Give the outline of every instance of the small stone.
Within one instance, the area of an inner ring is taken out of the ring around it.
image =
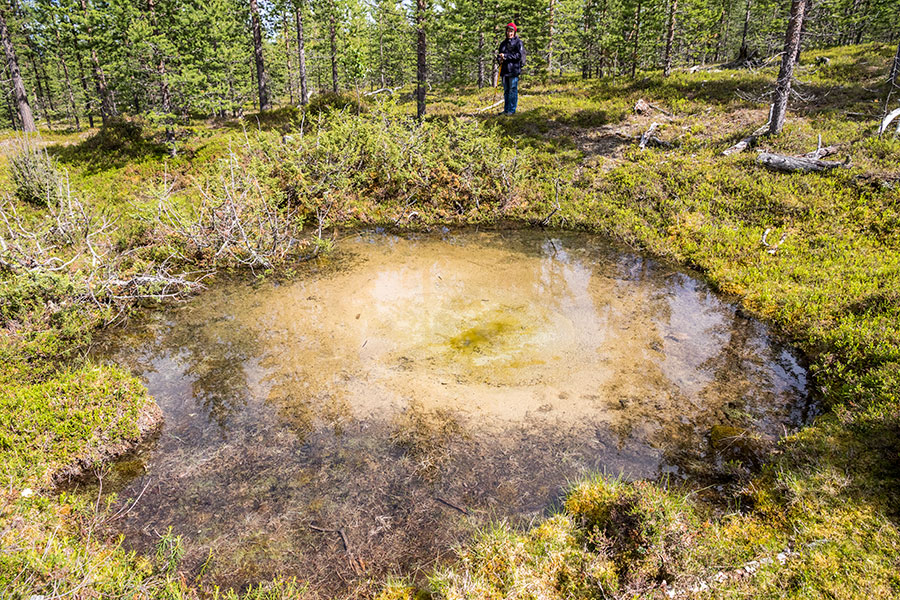
[[[781,565],[783,565],[787,562],[787,558],[786,554],[782,552],[783,553],[777,553],[776,558]]]
[[[26,498],[28,498],[34,495],[34,491],[30,488],[24,488],[21,493],[21,497]],[[31,598],[35,598],[34,596]],[[42,596],[39,598],[43,598]]]

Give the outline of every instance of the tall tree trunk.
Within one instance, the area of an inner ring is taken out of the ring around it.
[[[72,88],[70,76],[63,52],[59,30],[54,19],[54,31],[56,42],[57,58],[64,75],[64,79],[72,117],[75,124],[76,131],[80,131],[80,123],[74,93]]]
[[[30,58],[31,65],[34,72],[36,87],[36,98],[38,109],[42,113],[45,120],[50,131],[53,131],[52,123],[46,106],[44,91],[41,82],[40,72],[34,57],[35,52],[31,51]]]
[[[336,20],[334,0],[331,1],[331,9],[329,15],[329,31],[330,47],[332,74],[332,91],[337,94],[339,87],[338,84],[337,48],[336,39]]]
[[[305,55],[305,47],[303,26],[302,3],[298,2],[296,7],[295,16],[297,35],[298,57],[298,65],[300,84],[300,101],[303,106],[309,102],[307,75]]]
[[[672,51],[675,29],[676,16],[678,4],[678,0],[671,0],[670,12],[668,21],[664,65],[664,76],[667,77],[671,74],[672,56]]]
[[[596,76],[598,79],[602,79],[604,75],[604,69],[606,62],[608,48],[604,44],[600,43],[597,48],[598,58],[597,56]],[[603,0],[599,14],[596,20],[596,25],[602,29],[606,27],[606,21],[609,5],[609,0]]]
[[[768,133],[772,135],[780,133],[784,124],[791,86],[796,57],[799,51],[803,18],[807,0],[792,0],[791,10],[786,33],[783,57],[775,89],[775,97],[772,107],[770,126]]]
[[[642,0],[638,0],[635,13],[634,30],[634,40],[632,53],[631,74],[631,78],[635,79],[638,60],[640,35]]]
[[[162,109],[162,113],[169,114],[171,111],[171,99],[169,87],[167,79],[167,72],[165,58],[159,50],[155,48],[154,53],[158,54],[157,59],[157,73],[159,78],[160,94]],[[160,37],[160,32],[157,19],[155,13],[155,0],[148,0],[148,7],[150,12],[153,25],[153,33],[154,37]]]
[[[421,121],[424,117],[426,109],[426,78],[427,74],[425,17],[426,7],[425,0],[416,0],[417,4],[416,18],[417,34],[417,87],[416,91],[417,105],[417,118]]]
[[[47,70],[44,61],[40,60],[38,64],[43,78],[46,92],[46,96],[48,103],[49,108],[51,112],[55,113],[57,109],[55,107],[53,100],[53,94],[50,85],[50,78],[47,74]]]
[[[10,121],[12,129],[15,131],[19,131],[19,126],[16,118],[16,114],[12,106],[10,94],[3,94],[5,98],[6,102],[6,106],[8,111],[8,117]],[[3,74],[5,79],[9,80],[11,78],[7,77],[8,69],[4,65]]]
[[[593,0],[587,0],[584,11],[583,20],[584,38],[586,41],[582,63],[582,79],[590,79],[592,72],[593,43],[594,39],[592,35],[593,4]]]
[[[746,3],[744,25],[743,23],[742,40],[738,59],[745,60],[749,58],[749,48],[747,42],[751,12],[751,4],[752,0],[747,0]]]
[[[478,12],[476,20],[478,29],[478,37],[477,74],[477,84],[479,88],[483,87],[485,84],[484,28],[484,0],[478,0],[477,7]]]
[[[76,46],[75,50],[79,72],[79,79],[84,95],[86,114],[88,118],[90,128],[94,128],[94,123],[93,104],[91,98],[83,61]]]
[[[271,104],[268,87],[268,79],[264,63],[261,25],[257,0],[250,0],[251,20],[254,45],[254,55],[257,78],[259,105],[259,111],[271,110]]]
[[[100,101],[101,120],[104,126],[108,124],[110,118],[116,115],[116,107],[99,61],[98,55],[94,46],[93,31],[89,19],[89,15],[86,0],[81,0],[80,2],[86,25],[86,32],[89,39],[91,63],[93,67],[95,84]]]
[[[293,73],[291,56],[289,28],[287,14],[283,9],[282,12],[283,32],[285,47],[286,79],[286,83],[289,94],[289,101],[292,107],[294,104],[294,94]]]
[[[16,55],[6,23],[4,16],[0,10],[0,39],[2,42],[7,61],[7,66],[13,86],[13,93],[15,100],[20,121],[24,132],[37,132],[32,112],[28,102],[23,80],[22,79]]]
[[[547,66],[548,76],[552,74],[553,56],[554,19],[555,0],[549,0],[549,20],[548,35],[547,58]]]

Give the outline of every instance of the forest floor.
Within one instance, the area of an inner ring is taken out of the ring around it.
[[[784,174],[759,166],[754,150],[725,157],[720,153],[765,123],[776,67],[753,70],[712,68],[615,80],[534,82],[523,76],[517,116],[503,117],[477,111],[497,101],[497,90],[436,90],[424,126],[411,121],[412,99],[321,96],[304,111],[288,108],[239,120],[195,121],[175,127],[175,155],[163,132],[131,120],[100,131],[40,134],[52,168],[31,172],[48,183],[28,191],[10,168],[23,147],[12,134],[2,140],[3,248],[0,254],[0,484],[0,588],[4,597],[214,597],[227,595],[178,569],[179,539],[164,535],[155,556],[136,556],[96,534],[116,513],[56,490],[60,474],[88,467],[135,444],[155,420],[155,404],[131,374],[86,360],[93,335],[144,304],[195,291],[190,274],[218,270],[286,275],[297,261],[329,248],[331,228],[378,225],[404,230],[446,225],[545,226],[596,232],[701,271],[715,288],[739,298],[744,311],[771,324],[805,354],[823,415],[769,449],[761,468],[728,459],[707,474],[725,482],[732,510],[712,517],[688,490],[669,489],[661,484],[592,477],[572,486],[561,512],[523,532],[500,524],[476,537],[426,580],[362,581],[355,596],[462,598],[879,598],[900,597],[900,153],[900,138],[875,136],[892,48],[868,45],[805,53],[784,133],[759,139],[757,148],[797,156],[831,144],[850,165],[822,174]],[[300,583],[275,581],[241,593],[248,598],[287,598],[305,594]],[[654,121],[663,146],[640,149],[637,142]],[[632,110],[640,98],[656,107],[641,115]]]

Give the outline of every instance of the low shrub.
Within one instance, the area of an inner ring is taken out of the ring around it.
[[[9,158],[9,165],[15,196],[21,200],[37,206],[51,206],[56,205],[61,191],[62,179],[55,160],[33,140],[21,138],[18,143],[17,151]]]

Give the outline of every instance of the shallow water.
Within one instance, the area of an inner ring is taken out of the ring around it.
[[[567,482],[590,470],[643,478],[697,478],[697,465],[723,459],[710,448],[709,433],[716,424],[746,428],[768,441],[807,418],[807,376],[790,349],[773,341],[765,326],[746,318],[685,271],[611,246],[593,236],[527,232],[450,234],[407,238],[359,232],[340,241],[337,255],[314,264],[290,283],[220,283],[187,304],[153,314],[111,338],[104,355],[139,374],[164,411],[165,423],[159,435],[103,477],[104,491],[118,491],[121,503],[141,495],[137,504],[114,523],[129,547],[149,552],[170,524],[185,540],[184,573],[226,586],[240,586],[277,575],[298,577],[326,595],[351,591],[364,579],[427,568],[479,526],[502,517],[522,524],[550,509]]]

